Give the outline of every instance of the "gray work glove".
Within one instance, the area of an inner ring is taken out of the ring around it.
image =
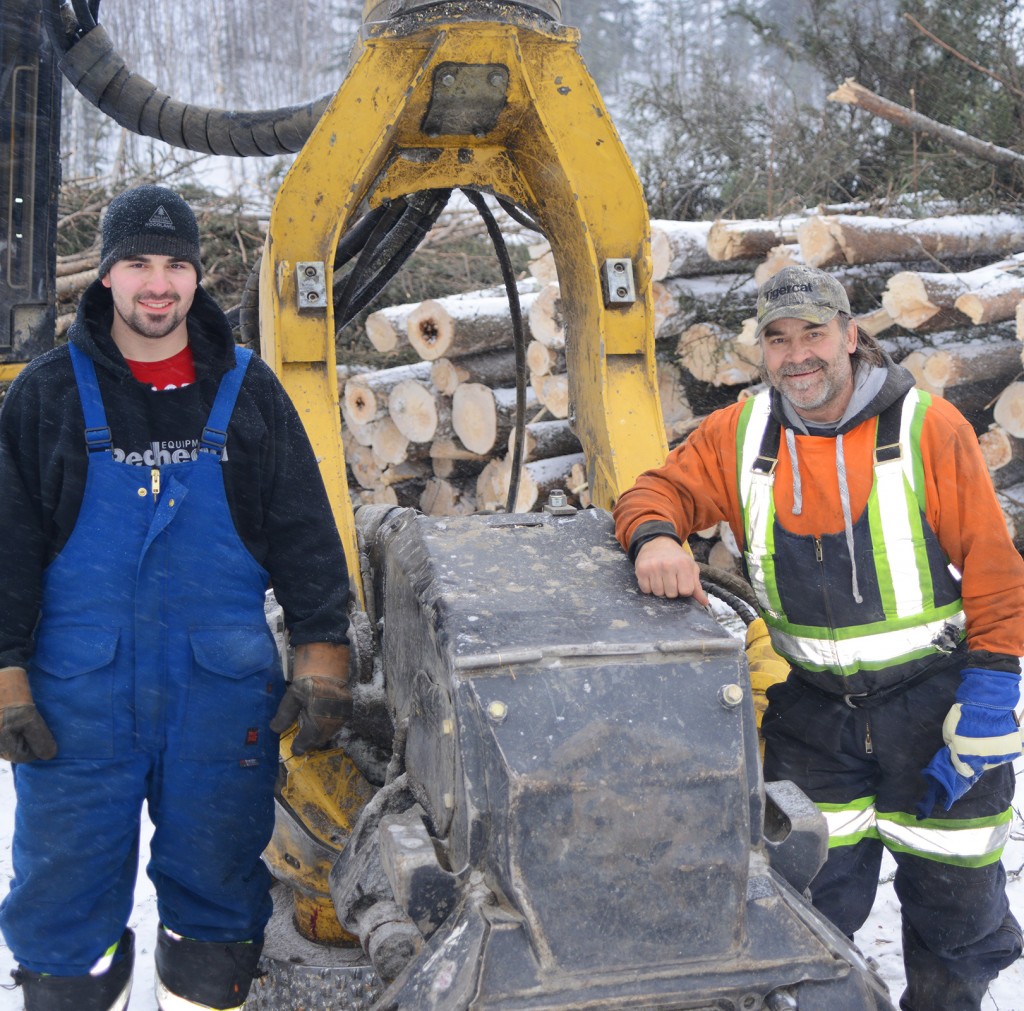
[[[7,667],[0,670],[0,757],[11,762],[23,762],[52,759],[57,753],[57,745],[50,731],[33,702],[26,671],[19,667]]]
[[[323,643],[296,646],[293,677],[270,725],[272,732],[281,733],[297,722],[298,731],[291,745],[292,754],[298,756],[328,746],[335,735],[351,718],[353,710],[352,696],[348,683],[349,650],[347,646]]]

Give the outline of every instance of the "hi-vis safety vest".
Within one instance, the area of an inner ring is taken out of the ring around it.
[[[874,453],[874,480],[865,511],[852,523],[859,602],[853,590],[853,568],[845,532],[814,537],[794,534],[782,527],[776,516],[773,489],[781,427],[771,416],[768,391],[746,401],[737,432],[738,479],[745,526],[747,571],[777,652],[801,668],[844,677],[844,691],[885,687],[904,679],[939,653],[948,653],[964,636],[964,617],[959,587],[960,574],[950,565],[925,517],[925,492],[919,433],[931,396],[913,389],[878,416]]]

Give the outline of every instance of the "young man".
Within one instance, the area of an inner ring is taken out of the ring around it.
[[[160,1008],[239,1008],[248,992],[272,906],[262,852],[271,835],[279,733],[298,717],[297,752],[325,745],[349,716],[346,564],[317,464],[297,413],[268,366],[235,345],[226,317],[200,286],[199,231],[192,211],[178,195],[160,186],[143,186],[117,196],[103,220],[100,278],[85,292],[67,344],[33,360],[10,387],[0,415],[0,652],[0,755],[13,762],[17,801],[11,890],[0,907],[0,927],[16,959],[27,1011],[106,1011],[127,1005],[135,942],[126,925],[133,905],[142,804],[154,824],[148,872],[155,885],[161,924],[155,943]],[[295,649],[294,680],[287,690],[263,608],[267,587],[273,586]]]
[[[682,545],[692,532],[724,520],[731,525],[775,647],[793,666],[787,681],[772,688],[763,724],[765,780],[793,780],[819,805],[829,825],[829,857],[810,887],[814,905],[851,937],[868,917],[875,895],[883,845],[897,861],[896,892],[901,902],[907,987],[899,1006],[907,1011],[976,1010],[990,981],[1021,954],[1021,929],[1009,910],[1001,859],[1014,789],[1012,762],[1022,751],[1015,709],[1019,701],[1020,658],[1024,651],[1024,562],[1011,543],[972,428],[949,403],[913,389],[913,379],[855,326],[845,290],[822,270],[790,266],[765,283],[758,294],[757,329],[768,391],[710,415],[660,469],[643,474],[615,507],[617,537],[633,559],[640,589],[656,595],[706,601],[696,564]]]

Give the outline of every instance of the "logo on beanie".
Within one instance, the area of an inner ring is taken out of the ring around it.
[[[171,217],[162,204],[156,208],[146,224],[145,228],[156,228],[168,230],[174,232],[175,228]]]

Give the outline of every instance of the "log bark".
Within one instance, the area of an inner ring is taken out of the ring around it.
[[[1015,340],[988,340],[973,336],[968,342],[942,345],[933,349],[927,356],[924,366],[924,376],[931,385],[941,390],[966,383],[995,382],[1004,385],[1012,380],[1021,369],[1020,346]]]
[[[560,419],[568,418],[569,412],[569,393],[568,376],[564,373],[549,375],[530,375],[530,387],[536,402],[542,404],[553,418]]]
[[[475,482],[457,482],[434,477],[427,481],[419,501],[419,507],[422,512],[430,516],[453,515],[467,515],[475,512]]]
[[[578,453],[583,450],[577,436],[570,427],[568,420],[561,419],[529,423],[524,430],[523,464],[539,459]],[[508,438],[508,453],[510,458],[514,448],[514,430],[510,430]]]
[[[938,330],[965,324],[970,321],[955,308],[956,300],[968,289],[958,274],[950,273],[901,271],[890,278],[882,298],[882,306],[896,324],[913,330]]]
[[[1014,438],[1024,438],[1024,381],[1014,381],[1007,385],[996,401],[993,412],[993,418],[1000,426]]]
[[[655,333],[656,339],[663,339],[678,335],[694,324],[712,320],[721,320],[744,315],[753,315],[756,309],[757,287],[750,274],[723,274],[696,278],[674,278],[652,284]]]
[[[505,511],[509,489],[510,464],[507,458],[496,457],[488,462],[479,475],[475,486],[477,509],[483,512]],[[521,490],[516,503],[521,499]]]
[[[98,268],[92,268],[79,272],[56,277],[55,285],[56,295],[58,299],[65,299],[83,292],[87,286],[98,278]]]
[[[1024,298],[1024,253],[1007,260],[960,275],[969,289],[956,300],[955,307],[976,325],[1014,319],[1017,307]]]
[[[1024,155],[973,137],[960,130],[938,122],[914,111],[881,97],[851,78],[847,78],[839,88],[828,96],[828,100],[857,106],[904,129],[935,137],[951,148],[963,154],[1003,167],[1024,167]]]
[[[387,412],[387,402],[390,391],[398,384],[407,380],[430,381],[430,367],[428,363],[418,362],[360,374],[347,379],[342,396],[342,410],[346,420],[355,425],[366,425],[385,416]]]
[[[781,270],[790,266],[803,265],[803,260],[799,245],[796,241],[773,246],[765,255],[764,260],[754,269],[754,280],[759,286],[763,284]]]
[[[688,430],[694,417],[694,413],[686,392],[679,366],[676,362],[658,358],[656,363],[659,399],[666,436],[670,443],[679,438]]]
[[[557,350],[563,349],[565,345],[565,320],[562,310],[560,287],[556,281],[544,286],[532,301],[528,310],[529,330],[531,337],[550,348]]]
[[[924,369],[927,362],[929,349],[912,351],[899,363],[910,372],[915,381],[915,386],[924,392],[936,395],[941,395],[941,389],[931,386],[926,377]]]
[[[556,350],[545,345],[538,341],[534,340],[527,346],[526,357],[527,368],[531,374],[544,375],[565,371],[565,350]]]
[[[720,219],[714,222],[709,232],[707,243],[708,256],[714,261],[725,261],[760,258],[765,256],[774,246],[794,240],[798,226],[805,216],[786,216],[777,220],[728,220]]]
[[[452,427],[462,444],[471,451],[482,455],[491,453],[497,444],[503,445],[514,423],[517,397],[515,389],[502,389],[494,390],[482,384],[464,383],[457,388],[452,400]],[[528,388],[526,406],[529,411],[535,402]]]
[[[997,490],[996,494],[1004,516],[1011,539],[1018,551],[1024,551],[1024,483]]]
[[[521,469],[520,484],[516,508],[516,512],[527,512],[546,502],[551,491],[557,489],[568,491],[573,467],[585,465],[585,458],[581,452],[566,455],[536,460],[526,464]]]
[[[676,347],[676,353],[683,367],[696,379],[716,386],[749,384],[759,376],[760,351],[758,347],[737,343],[733,330],[711,323],[699,323],[688,328],[680,337]]]
[[[423,302],[409,315],[407,326],[409,343],[423,360],[432,361],[442,357],[457,358],[499,348],[506,349],[512,344],[512,327],[508,302],[504,295],[474,299],[460,298],[429,299]],[[538,296],[533,294],[520,295],[525,330],[530,307]]]
[[[587,475],[585,461],[572,464],[566,489],[571,499],[576,501],[580,508],[589,508],[592,504]]]
[[[455,359],[439,358],[432,362],[431,373],[431,382],[439,392],[449,396],[453,395],[459,384],[466,382],[473,382],[495,387],[507,387],[515,384],[515,351],[510,349],[490,351]]]
[[[79,273],[99,267],[100,259],[100,251],[98,247],[68,255],[56,257],[55,276],[60,277]]]
[[[536,279],[542,286],[553,282],[557,284],[558,278],[553,253],[549,243],[547,241],[527,247],[531,258],[528,265],[528,269],[532,277]]]
[[[652,279],[660,281],[667,277],[700,275],[715,270],[719,265],[708,253],[708,239],[712,226],[711,222],[654,219],[650,221],[652,260]]]
[[[908,219],[845,215],[813,216],[803,221],[796,232],[804,263],[821,268],[842,264],[874,263],[892,260],[902,262],[929,259],[945,260],[975,256],[1006,257],[1024,247],[1024,217],[1007,214],[987,215],[953,215],[912,220]]]
[[[1024,439],[1014,437],[997,423],[993,423],[987,430],[979,435],[979,445],[983,458],[997,488],[1004,487],[1024,481]]]
[[[396,354],[409,345],[409,317],[422,303],[416,302],[385,307],[370,314],[367,318],[364,327],[367,337],[376,350],[384,354]],[[446,305],[453,301],[469,301],[506,297],[504,288],[500,286],[449,295],[442,300]],[[540,288],[536,281],[531,278],[516,283],[521,298],[535,293]]]
[[[383,354],[396,353],[408,345],[408,318],[420,303],[412,303],[385,307],[375,311],[367,316],[364,327],[367,337],[375,350]]]

